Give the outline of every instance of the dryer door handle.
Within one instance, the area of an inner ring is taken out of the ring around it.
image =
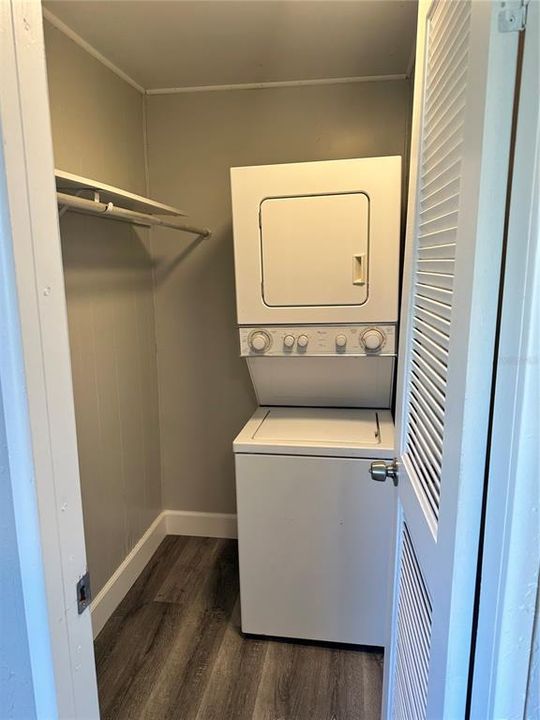
[[[353,285],[362,286],[366,284],[366,275],[367,267],[366,269],[367,262],[365,253],[353,255]]]

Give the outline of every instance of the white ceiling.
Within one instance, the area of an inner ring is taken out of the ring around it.
[[[406,73],[414,41],[417,5],[416,0],[303,0],[51,0],[44,3],[45,7],[145,89],[306,80]]]

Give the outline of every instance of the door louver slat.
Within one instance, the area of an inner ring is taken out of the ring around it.
[[[447,129],[449,125],[454,119],[454,115],[458,116],[465,106],[465,88],[462,91],[454,95],[448,102],[446,106],[437,114],[425,118],[426,124],[430,129],[426,136],[426,145],[424,149],[432,147],[434,141],[438,142],[446,136]]]
[[[421,260],[428,259],[453,259],[455,256],[455,243],[446,243],[448,244],[430,245],[420,246],[419,253],[419,257]]]
[[[441,189],[445,185],[450,182],[459,178],[459,172],[461,163],[458,159],[452,166],[433,179],[428,183],[425,184],[426,195]]]
[[[451,140],[454,139],[455,130],[460,129],[463,124],[465,104],[462,102],[450,112],[446,111],[445,122],[438,127],[435,132],[432,131],[431,137],[426,139],[424,146],[424,152],[428,153],[445,142],[447,137]]]
[[[423,412],[425,420],[425,424],[433,429],[433,441],[438,443],[439,446],[442,446],[442,434],[440,431],[440,423],[438,418],[434,416],[432,410],[428,417],[429,412],[426,408],[424,399],[417,394],[414,399],[414,403],[413,407],[415,412]]]
[[[433,405],[426,402],[422,395],[412,390],[411,392],[418,407],[421,407],[425,415],[429,417],[429,420],[433,428],[434,432],[442,446],[443,433],[444,429],[442,418],[437,413]]]
[[[420,246],[427,247],[439,244],[444,245],[452,244],[455,239],[456,233],[455,227],[449,227],[437,231],[419,234],[418,239],[418,243]]]
[[[448,137],[448,143],[455,143],[460,137],[462,126],[462,122],[461,118],[457,118],[455,122],[450,125],[446,130],[443,139],[439,138],[438,143],[436,139],[429,143],[429,147],[426,146],[425,153],[425,160],[430,162],[434,155],[444,149],[446,142],[446,137]]]
[[[423,468],[425,464],[421,456],[417,452],[415,446],[411,445],[408,456],[412,466],[419,478],[421,478],[425,487],[425,492],[424,497],[429,504],[432,511],[434,512],[436,505],[436,492],[435,485],[431,485],[431,479],[428,473],[424,472]]]
[[[412,345],[407,373],[408,403],[408,422],[405,431],[405,455],[409,457],[417,490],[424,495],[433,520],[438,521],[441,486],[444,462],[444,435],[448,354],[452,329],[452,313],[456,247],[460,208],[460,187],[466,95],[467,91],[470,20],[470,2],[436,2],[428,19],[426,42],[426,55],[423,112],[418,173],[418,208],[416,222],[413,279],[413,303],[410,341]]]
[[[418,415],[415,408],[411,407],[411,422],[419,431],[418,436],[422,449],[436,470],[440,472],[441,464],[441,453],[436,448],[432,438],[427,435],[429,431]]]
[[[443,300],[447,300],[442,295],[442,293],[448,293],[449,291],[442,290],[428,286],[424,287],[419,287],[418,291],[414,298],[414,305],[427,311],[431,312],[432,315],[436,315],[450,323],[451,317],[451,305],[447,302],[443,302],[437,297],[433,297],[436,292],[440,293]]]
[[[419,283],[439,289],[452,291],[453,287],[453,275],[448,275],[440,273],[423,272],[421,268],[417,268],[417,274]]]
[[[423,338],[414,337],[412,345],[412,352],[424,363],[431,368],[434,373],[439,376],[446,386],[446,366],[445,362],[440,360],[427,343],[423,342]]]
[[[459,204],[459,196],[457,193],[449,197],[445,196],[443,200],[439,201],[435,198],[433,202],[428,203],[424,203],[423,208],[420,213],[420,217],[423,221],[428,220],[441,215],[457,211]]]
[[[451,259],[424,259],[419,256],[418,265],[419,271],[425,272],[446,275],[453,276],[454,272],[454,261]]]
[[[422,228],[422,235],[443,230],[448,230],[455,229],[458,214],[457,210],[453,212],[444,214],[427,219],[423,219],[419,226]]]
[[[393,703],[393,717],[397,720],[422,720],[426,718],[427,695],[430,653],[432,608],[430,599],[414,549],[407,526],[404,522],[402,527],[400,572],[398,581],[396,663]]]
[[[453,90],[455,86],[459,84],[463,74],[466,70],[466,61],[465,52],[463,51],[456,59],[455,65],[449,73],[427,100],[428,107],[431,107],[440,98]]]
[[[417,294],[415,297],[415,304],[429,311],[437,313],[442,317],[443,317],[450,322],[451,306],[432,299],[428,296],[421,294]]]
[[[413,341],[415,341],[422,346],[428,348],[432,354],[436,357],[445,365],[447,364],[448,353],[446,349],[437,342],[437,339],[433,339],[427,335],[426,335],[421,326],[417,325],[413,330]]]
[[[459,161],[461,157],[461,150],[462,142],[460,141],[451,147],[444,148],[444,153],[442,152],[436,157],[434,162],[425,162],[423,170],[423,174],[426,184],[429,184],[434,178],[438,177],[450,168],[455,166],[456,161]]]
[[[411,394],[416,402],[422,404],[427,413],[432,417],[435,416],[439,422],[433,424],[437,426],[434,430],[439,429],[439,435],[442,440],[444,429],[444,413],[442,404],[436,402],[432,402],[424,389],[414,385],[411,389]],[[429,411],[425,409],[429,407]]]
[[[443,8],[438,4],[435,8],[431,21],[432,26],[431,35],[430,35],[432,43],[434,49],[437,49],[440,39],[447,36],[448,26],[450,22],[458,23],[460,18],[456,16],[457,11],[462,7],[459,2],[452,2],[451,6],[441,19],[440,15],[443,11]]]
[[[440,463],[442,460],[442,440],[440,435],[435,432],[430,436],[430,444],[436,457],[438,458]],[[422,406],[419,402],[414,409],[414,417],[423,425],[428,427],[433,426],[432,420],[426,414],[422,408]]]
[[[466,15],[454,30],[455,35],[447,35],[445,44],[439,48],[432,54],[431,59],[432,66],[446,64],[446,72],[435,73],[432,77],[431,91],[426,96],[425,103],[425,107],[428,111],[432,108],[434,104],[440,102],[444,94],[449,92],[450,88],[458,84],[457,81],[463,70],[463,60],[464,56],[467,52],[467,46],[466,39],[463,35],[463,27],[467,21]]]
[[[428,98],[439,89],[440,85],[448,74],[455,66],[456,58],[461,56],[462,53],[468,51],[468,32],[463,32],[468,24],[468,19],[469,9],[465,3],[466,11],[462,19],[457,18],[452,28],[447,31],[447,38],[451,41],[443,49],[441,53],[438,48],[430,48],[428,60],[430,67],[430,80],[429,89],[425,96]]]
[[[442,317],[434,313],[429,312],[418,306],[414,306],[414,311],[417,318],[423,320],[426,325],[439,331],[441,338],[441,344],[448,349],[450,323]]]
[[[452,303],[452,292],[448,290],[437,288],[431,286],[418,283],[417,288],[417,294],[437,301],[447,306],[451,309]]]
[[[414,328],[419,334],[427,337],[441,349],[445,354],[443,358],[448,356],[448,337],[444,335],[428,323],[423,322],[417,315],[414,325]]]
[[[436,205],[453,199],[458,207],[459,205],[459,178],[456,177],[450,180],[447,185],[443,185],[440,189],[430,194],[426,194],[421,200],[420,205],[423,209],[422,212],[430,209],[436,206]]]
[[[444,396],[446,392],[446,382],[444,377],[430,363],[425,361],[425,356],[420,355],[414,348],[413,353],[412,361],[415,366],[423,371],[438,388]]]

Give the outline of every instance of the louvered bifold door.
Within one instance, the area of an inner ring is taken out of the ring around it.
[[[440,503],[443,447],[447,393],[448,359],[452,317],[456,242],[459,217],[464,140],[464,129],[470,34],[470,2],[440,2],[434,9],[428,21],[427,30],[423,123],[418,178],[418,199],[412,299],[411,355],[408,370],[409,397],[405,452],[433,523],[437,523]]]
[[[464,0],[421,0],[419,7],[406,246],[401,320],[396,417],[396,457],[399,472],[396,524],[396,568],[388,645],[386,651],[384,717],[407,720],[464,717],[483,482],[486,458],[497,306],[501,267],[517,53],[517,33],[501,31],[508,8],[501,3]]]

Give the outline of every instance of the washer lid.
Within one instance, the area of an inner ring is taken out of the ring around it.
[[[348,457],[387,457],[393,452],[393,422],[389,412],[364,409],[280,407],[266,408],[258,408],[234,442],[234,451],[239,453],[295,454],[341,456]]]

